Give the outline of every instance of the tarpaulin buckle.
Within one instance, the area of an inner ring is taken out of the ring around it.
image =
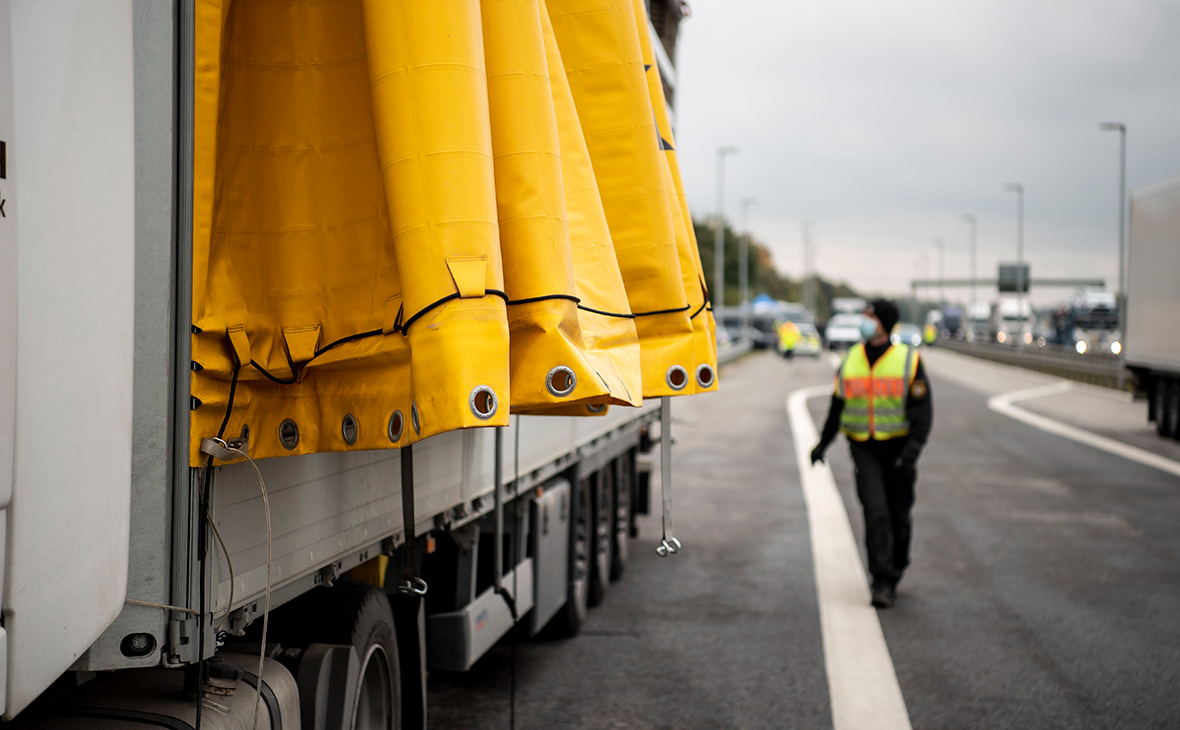
[[[449,257],[446,261],[461,298],[481,298],[486,294],[487,260],[486,255],[464,257]]]
[[[235,325],[227,328],[227,335],[229,336],[233,350],[239,366],[248,366],[252,361],[251,349],[248,336],[243,325]]]
[[[315,356],[319,343],[321,331],[321,326],[317,324],[313,326],[283,328],[283,335],[291,362],[306,362],[312,360]]]

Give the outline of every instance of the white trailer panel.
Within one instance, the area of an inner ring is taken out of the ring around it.
[[[127,579],[131,464],[135,222],[132,0],[63,0],[51,3],[11,0],[11,45],[0,50],[12,58],[15,143],[8,151],[8,163],[21,180],[20,210],[16,218],[18,251],[15,476],[8,516],[8,548],[3,606],[8,643],[6,719],[15,715],[73,663],[118,615],[123,606]]]
[[[1172,372],[1180,372],[1180,339],[1175,333],[1177,317],[1180,313],[1180,178],[1134,192],[1132,196],[1130,210],[1129,277],[1125,321],[1127,330],[1124,344],[1125,360],[1128,365],[1157,369]]]

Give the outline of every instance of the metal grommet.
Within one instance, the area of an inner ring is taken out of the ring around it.
[[[389,440],[393,443],[397,443],[400,439],[403,433],[404,427],[404,419],[401,410],[395,410],[390,416],[387,427],[387,433]]]
[[[411,423],[416,435],[420,435],[421,430],[419,413],[415,402],[411,404]]]
[[[713,369],[708,363],[702,363],[696,367],[696,381],[699,386],[705,388],[712,386],[715,381],[715,374]]]
[[[677,365],[673,365],[668,370],[666,374],[666,381],[669,387],[676,391],[682,390],[687,386],[689,378],[687,371],[683,366]]]
[[[557,397],[564,397],[572,393],[577,385],[577,378],[572,369],[566,366],[556,366],[547,373],[546,380],[546,388],[553,395]]]
[[[495,393],[492,388],[486,385],[479,385],[474,388],[470,394],[469,403],[471,410],[476,417],[485,420],[489,419],[495,415],[498,405],[498,400]]]
[[[342,421],[341,432],[345,443],[351,446],[355,444],[357,440],[359,431],[359,426],[356,418],[350,412],[343,417]]]
[[[297,424],[292,419],[288,418],[279,423],[278,434],[280,445],[286,450],[291,451],[295,449],[299,442],[299,430]]]
[[[586,408],[589,412],[597,414],[603,412],[607,409],[607,405],[603,404],[587,404]]]

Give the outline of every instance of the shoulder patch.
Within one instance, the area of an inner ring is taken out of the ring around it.
[[[923,378],[916,378],[912,383],[910,389],[910,394],[913,399],[917,400],[921,400],[925,398],[927,394],[927,387]]]

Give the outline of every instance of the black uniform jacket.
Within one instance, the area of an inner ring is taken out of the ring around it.
[[[900,462],[911,465],[916,462],[928,438],[931,429],[933,417],[929,382],[920,357],[916,374],[906,395],[905,402],[906,415],[909,427],[909,435],[905,437],[906,443],[902,450]],[[834,394],[831,400],[830,407],[821,438],[821,453],[829,446],[839,431],[841,417],[845,400]],[[866,355],[871,366],[891,347],[891,343],[875,346],[865,342]]]

